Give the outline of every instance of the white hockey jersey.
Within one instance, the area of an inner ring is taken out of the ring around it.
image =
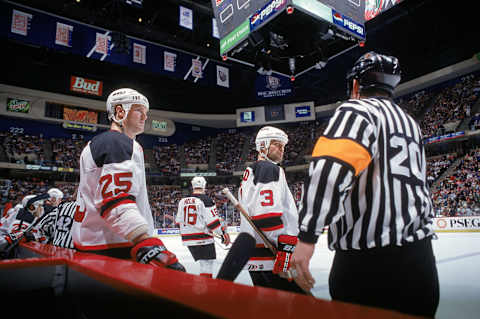
[[[14,207],[10,208],[7,212],[0,220],[0,235],[5,235],[11,232],[11,226],[19,210],[24,207],[20,204],[18,204]]]
[[[72,227],[72,236],[75,247],[80,250],[100,250],[125,247],[131,247],[132,243],[124,237],[138,227],[147,227],[149,235],[153,236],[154,224],[147,193],[143,150],[139,143],[120,132],[110,130],[94,137],[83,150],[80,157],[80,181],[76,200],[77,204]],[[119,218],[127,212],[128,218]]]
[[[214,242],[213,236],[211,235],[212,231],[219,235],[222,235],[222,227],[220,219],[218,215],[215,203],[210,198],[204,194],[192,194],[191,196],[181,199],[178,205],[178,209],[176,217],[176,221],[180,226],[180,230],[182,241],[185,246],[203,245],[210,244]]]
[[[261,230],[274,246],[277,246],[278,235],[285,234],[297,236],[298,232],[298,211],[293,197],[287,183],[284,171],[281,167],[265,160],[256,162],[245,170],[239,190],[238,197],[240,203],[246,210],[257,228]],[[254,256],[251,257],[245,268],[250,271],[264,271],[273,269],[275,257],[271,251],[265,246],[263,241],[241,214],[241,219],[240,232],[246,232],[256,239],[257,247]]]
[[[37,219],[32,213],[25,211],[21,205],[16,213],[14,208],[14,210],[8,219],[8,222],[3,225],[1,232],[2,238],[5,238],[6,235],[9,235],[13,238],[21,235],[24,231],[28,229],[32,223],[36,222]],[[43,243],[47,243],[47,239],[39,228],[38,224],[29,230],[36,241]],[[41,217],[37,217],[42,219],[46,216],[42,215]]]

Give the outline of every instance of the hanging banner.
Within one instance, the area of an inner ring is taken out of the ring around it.
[[[292,84],[289,78],[287,77],[275,74],[276,75],[258,75],[256,81],[256,95],[257,99],[275,98],[291,96],[293,92]]]
[[[217,66],[217,85],[224,87],[229,87],[229,69],[225,67],[218,65]]]
[[[133,62],[135,63],[146,64],[146,46],[137,43],[133,43]]]

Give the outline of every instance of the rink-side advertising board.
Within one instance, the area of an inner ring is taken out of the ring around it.
[[[463,217],[446,217],[434,218],[433,227],[436,232],[480,232],[480,216],[465,216]]]

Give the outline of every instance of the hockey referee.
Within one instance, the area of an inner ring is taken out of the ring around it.
[[[324,227],[328,225],[328,246],[335,254],[329,277],[329,288],[332,299],[347,302],[395,310],[404,313],[434,317],[439,301],[439,282],[431,241],[434,234],[432,227],[432,203],[426,179],[426,162],[420,127],[415,120],[392,101],[393,91],[401,79],[398,59],[393,57],[370,52],[360,57],[347,75],[348,93],[351,99],[341,104],[329,122],[324,134],[316,142],[305,183],[299,219],[299,241],[293,255],[292,266],[296,271],[296,282],[306,290],[313,288],[314,280],[308,267],[315,248],[315,244]]]

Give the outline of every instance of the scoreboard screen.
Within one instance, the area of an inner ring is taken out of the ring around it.
[[[229,34],[246,20],[260,8],[272,0],[212,0],[212,6],[217,23],[220,36],[222,38]]]

